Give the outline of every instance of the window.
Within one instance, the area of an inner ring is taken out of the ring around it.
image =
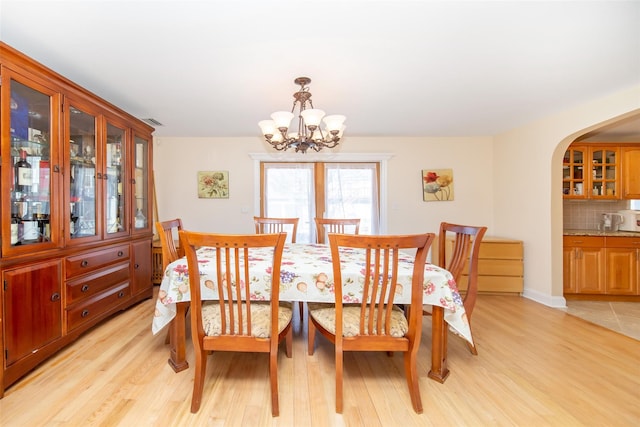
[[[314,217],[339,218],[361,218],[360,234],[379,234],[380,198],[379,185],[380,167],[379,163],[354,163],[350,162],[330,163],[319,162],[311,163],[283,163],[261,162],[261,215],[273,217],[299,217],[297,242],[315,242],[316,237]]]

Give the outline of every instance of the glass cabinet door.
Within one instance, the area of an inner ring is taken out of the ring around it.
[[[592,193],[594,197],[603,198],[619,198],[618,183],[618,149],[614,148],[609,149],[601,148],[594,148],[591,155],[592,163]]]
[[[66,218],[69,223],[68,236],[72,239],[94,236],[98,236],[97,222],[97,211],[98,189],[96,163],[97,150],[96,137],[97,119],[96,115],[83,111],[83,107],[77,107],[72,104],[68,110],[69,129],[68,142],[66,146],[69,163],[69,173],[65,178],[68,183],[68,194],[69,212]]]
[[[586,156],[586,149],[580,148],[569,148],[566,152],[563,161],[563,197],[568,198],[586,198],[586,193],[585,182],[586,176],[584,172]]]
[[[2,230],[7,239],[2,239],[3,250],[9,251],[13,248],[35,245],[52,245],[52,217],[55,211],[52,206],[52,141],[56,134],[52,127],[54,111],[52,107],[57,101],[57,94],[52,92],[48,93],[46,88],[35,88],[11,78],[9,82],[9,101],[8,118],[10,143],[9,147],[2,146],[2,153],[10,157],[10,171],[3,171],[3,180],[7,180],[9,184],[1,186],[9,191],[9,200],[10,210],[5,209],[11,216],[4,216]],[[6,193],[3,197],[3,204],[6,203]],[[6,102],[6,95],[3,95],[3,102]]]
[[[107,236],[119,233],[127,232],[125,204],[126,179],[124,166],[126,163],[126,130],[111,123],[107,123],[106,131],[107,130],[105,147],[106,151],[105,156],[105,167],[103,177],[106,183],[105,194],[105,231]]]
[[[134,230],[148,229],[150,214],[149,210],[150,203],[148,179],[149,173],[149,155],[149,141],[137,135],[134,138],[134,182],[134,195],[135,205]]]

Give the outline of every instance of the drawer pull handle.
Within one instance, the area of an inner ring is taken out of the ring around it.
[[[59,301],[61,297],[59,293],[58,294],[57,292],[52,294],[50,300],[53,302]]]
[[[90,288],[89,285],[86,284],[81,287],[81,292],[87,292],[89,289]]]
[[[118,251],[117,255],[118,257],[122,257],[124,254],[124,252],[122,251]]]
[[[137,269],[139,268],[139,264],[137,262],[135,265],[134,263],[134,268]]]
[[[120,291],[118,294],[118,298],[121,298],[125,296],[125,292],[124,291]]]
[[[84,318],[88,316],[89,314],[89,310],[83,310],[81,314],[81,317]]]
[[[82,266],[80,267],[87,267],[89,263],[87,260],[83,260],[80,265]]]

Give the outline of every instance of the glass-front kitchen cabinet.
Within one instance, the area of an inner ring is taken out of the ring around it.
[[[0,399],[5,389],[52,354],[79,337],[84,330],[154,294],[151,279],[152,221],[152,127],[8,46],[0,41],[0,136],[1,140],[0,197],[0,274],[3,284],[0,291]]]
[[[588,145],[571,145],[565,153],[563,161],[563,197],[571,199],[621,199],[620,182],[620,148],[616,146]]]

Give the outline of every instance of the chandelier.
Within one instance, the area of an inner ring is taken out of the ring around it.
[[[345,128],[343,124],[346,118],[342,115],[332,115],[326,116],[324,111],[314,108],[308,86],[311,81],[309,77],[299,77],[293,81],[300,86],[299,91],[293,94],[294,100],[291,112],[285,111],[274,112],[271,116],[271,120],[263,120],[258,123],[267,142],[274,148],[280,151],[292,148],[297,152],[307,153],[308,148],[318,152],[324,148],[333,148],[337,146]],[[298,110],[298,125],[297,130],[290,132],[291,121],[295,116],[296,106]],[[324,128],[319,127],[322,120],[324,124]]]

